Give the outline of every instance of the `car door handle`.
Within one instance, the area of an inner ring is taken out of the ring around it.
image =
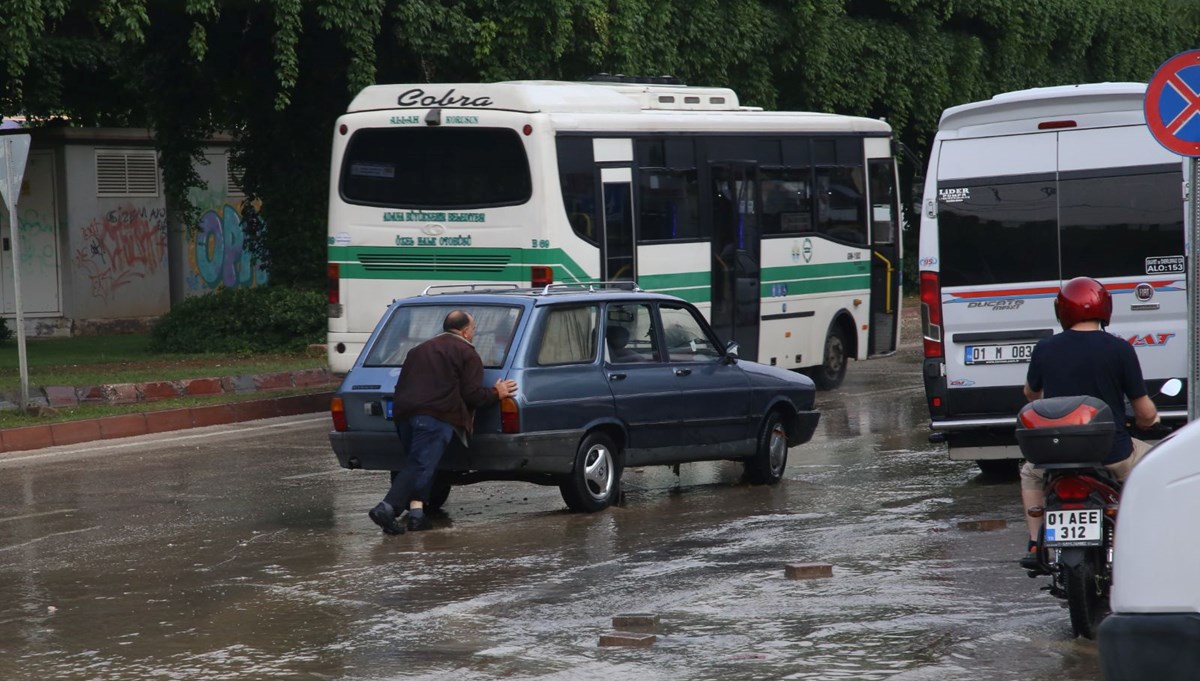
[[[615,381],[622,380],[626,378],[626,374],[622,373],[610,373],[608,376],[609,380]]]
[[[675,375],[680,376],[686,376],[691,374],[691,369],[678,368],[680,369],[675,369]]]

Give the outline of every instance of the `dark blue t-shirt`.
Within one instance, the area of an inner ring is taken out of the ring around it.
[[[1140,365],[1133,347],[1123,339],[1103,331],[1086,331],[1066,330],[1061,333],[1039,341],[1033,352],[1027,375],[1027,382],[1032,391],[1043,391],[1044,398],[1087,395],[1104,400],[1113,412],[1115,431],[1111,453],[1104,463],[1113,463],[1127,458],[1132,451],[1132,439],[1125,425],[1125,398],[1132,400],[1147,394]]]

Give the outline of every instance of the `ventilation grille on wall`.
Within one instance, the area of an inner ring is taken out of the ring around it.
[[[367,271],[392,272],[408,271],[415,272],[499,273],[503,271],[512,257],[508,255],[469,254],[456,252],[451,254],[429,253],[359,253],[359,260]]]
[[[230,152],[225,152],[226,168],[226,195],[232,197],[245,197],[245,192],[242,187],[243,171],[234,167]]]
[[[123,150],[105,149],[96,151],[97,197],[157,197],[159,193],[159,178],[156,153],[152,150]]]

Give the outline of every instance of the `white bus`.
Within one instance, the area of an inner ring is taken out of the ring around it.
[[[946,109],[930,152],[920,229],[919,273],[924,343],[924,379],[934,438],[946,441],[951,459],[977,460],[985,471],[1012,465],[1021,455],[1014,440],[1015,415],[1025,401],[1022,391],[1030,354],[1036,341],[1059,331],[1052,304],[1062,282],[1079,275],[1097,278],[1113,294],[1114,309],[1110,331],[1134,345],[1152,395],[1166,378],[1187,376],[1188,345],[1184,232],[1183,162],[1152,139],[1143,117],[1144,83],[1106,83],[1032,89],[998,95],[992,99]],[[1176,398],[1155,398],[1166,421],[1186,418],[1186,391]]]
[[[379,85],[363,89],[336,124],[332,157],[328,243],[330,369],[347,372],[387,305],[395,298],[417,294],[431,283],[504,282],[530,286],[574,282],[632,280],[644,289],[672,294],[697,304],[725,341],[737,341],[741,357],[783,367],[808,370],[821,388],[840,385],[848,360],[893,353],[899,332],[900,276],[899,204],[890,125],[882,120],[817,113],[769,112],[742,106],[731,89],[621,81]]]

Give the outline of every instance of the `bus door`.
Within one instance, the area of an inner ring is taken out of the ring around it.
[[[635,280],[636,270],[635,225],[631,167],[619,168],[606,167],[600,169],[603,203],[603,213],[601,243],[601,281]]]
[[[719,162],[710,165],[713,230],[711,286],[712,296],[711,324],[721,340],[735,340],[739,345],[740,356],[752,361],[757,359],[759,346],[760,292],[761,270],[759,177],[756,164],[749,162]]]
[[[870,319],[871,330],[868,341],[868,356],[888,355],[896,351],[901,288],[899,220],[896,185],[896,171],[892,158],[873,158],[868,161],[868,179],[871,262]]]

